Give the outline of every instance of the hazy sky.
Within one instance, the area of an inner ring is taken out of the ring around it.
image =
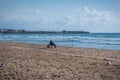
[[[21,29],[32,30],[36,30],[40,31],[45,30],[49,31],[53,30],[57,31],[66,30],[78,30],[76,31],[83,30],[93,32],[120,32],[120,0],[0,0],[0,28]]]

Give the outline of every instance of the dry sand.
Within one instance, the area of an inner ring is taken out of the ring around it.
[[[26,43],[6,42],[0,42],[0,64],[4,63],[3,64],[3,66],[0,66],[0,80],[120,80],[120,51],[118,50],[115,51],[111,50],[104,50],[85,48],[79,48],[67,47],[59,46],[56,48],[46,48],[46,45],[30,44]],[[107,64],[107,62],[110,62],[110,64]]]

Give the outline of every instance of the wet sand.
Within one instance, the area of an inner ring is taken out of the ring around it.
[[[25,43],[7,42],[0,42],[0,64],[3,64],[3,66],[0,66],[0,80],[120,80],[120,50],[108,50],[85,48],[75,48],[71,47],[57,46],[57,48],[46,48],[46,45],[35,44]]]

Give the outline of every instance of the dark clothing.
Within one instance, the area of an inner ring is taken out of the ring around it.
[[[52,46],[55,45],[51,40],[49,44]]]
[[[53,40],[50,40],[49,45],[48,43],[47,48],[50,48],[50,46],[54,46],[54,48],[56,48],[56,44],[51,41]]]

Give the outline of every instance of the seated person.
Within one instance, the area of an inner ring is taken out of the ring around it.
[[[56,44],[51,41],[53,40],[50,40],[49,45],[48,43],[47,48],[51,48],[49,47],[54,46],[54,48],[56,48]]]

